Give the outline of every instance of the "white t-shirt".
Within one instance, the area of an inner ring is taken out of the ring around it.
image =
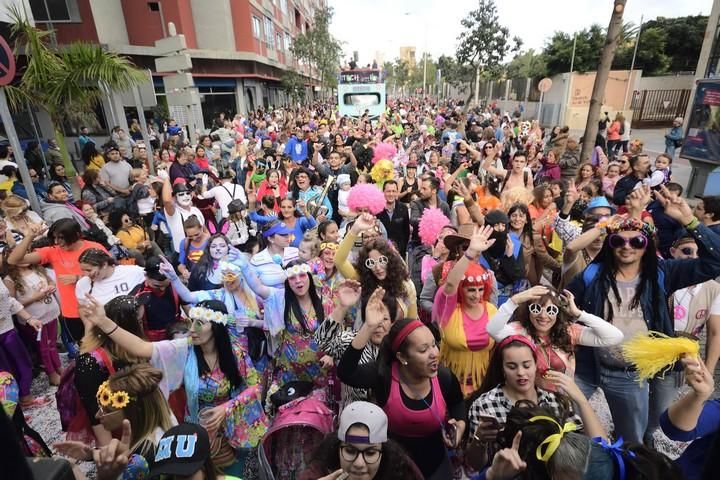
[[[169,215],[166,209],[164,211],[166,218],[168,227],[170,228],[170,233],[172,237],[174,250],[179,253],[180,244],[185,235],[183,226],[183,222],[193,215],[195,215],[202,224],[204,224],[204,218],[201,212],[197,207],[191,206],[189,210],[186,210],[175,204],[175,211],[174,215]]]
[[[685,331],[688,325],[688,317],[690,304],[695,295],[703,285],[699,284],[681,289],[674,292],[674,305],[675,307],[673,312],[674,316],[674,325],[675,331]],[[714,299],[706,318],[712,315],[720,315],[720,295]],[[695,332],[686,332],[688,333],[695,334]]]
[[[201,195],[201,198],[206,199],[215,198],[221,209],[221,213],[223,218],[229,217],[228,206],[231,201],[238,199],[247,205],[247,201],[244,189],[241,185],[230,183],[224,183],[224,184],[216,186],[207,191]]]
[[[96,281],[91,285],[90,277],[84,276],[77,281],[75,289],[76,297],[79,303],[85,303],[85,295],[89,293],[100,302],[104,304],[116,297],[120,295],[128,295],[133,289],[137,285],[145,281],[145,273],[143,268],[135,265],[119,265],[114,268],[113,273],[107,278],[102,280]]]

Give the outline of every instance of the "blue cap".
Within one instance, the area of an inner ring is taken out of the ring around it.
[[[583,215],[586,215],[596,208],[608,208],[611,210],[611,214],[615,214],[616,208],[610,204],[605,196],[598,196],[592,198],[583,212]]]
[[[288,227],[282,222],[278,222],[269,228],[267,231],[263,232],[263,237],[268,238],[271,236],[279,234],[280,235],[291,235],[294,231]]]

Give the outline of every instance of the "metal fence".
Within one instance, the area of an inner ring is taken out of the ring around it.
[[[690,90],[683,89],[681,90],[646,90],[634,92],[631,105],[633,111],[632,128],[667,127],[672,126],[673,119],[679,116],[683,116],[687,107],[690,96]]]

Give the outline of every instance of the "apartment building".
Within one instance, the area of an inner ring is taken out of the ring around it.
[[[26,0],[38,27],[55,29],[57,42],[60,46],[75,41],[100,43],[109,51],[128,56],[137,66],[151,70],[156,94],[160,103],[164,92],[161,74],[155,72],[154,60],[159,55],[154,46],[155,41],[168,35],[167,26],[171,21],[179,34],[184,34],[193,65],[192,74],[202,100],[202,115],[206,128],[217,113],[247,112],[261,106],[284,105],[287,100],[279,82],[283,73],[289,67],[308,75],[308,88],[312,89],[311,73],[307,66],[299,65],[290,52],[290,46],[294,37],[310,28],[315,10],[325,5],[324,0]]]

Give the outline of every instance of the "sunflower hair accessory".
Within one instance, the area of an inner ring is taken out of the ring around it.
[[[546,416],[537,416],[530,418],[529,422],[544,421],[549,421],[557,426],[558,432],[550,435],[541,443],[538,446],[536,450],[536,456],[538,460],[547,463],[558,448],[564,435],[577,429],[577,425],[571,422],[567,422],[562,426],[553,418]],[[547,446],[543,452],[543,446]]]
[[[285,273],[288,278],[293,276],[300,275],[304,273],[308,274],[312,272],[310,268],[307,264],[303,263],[301,264],[293,265],[293,266],[285,269]]]
[[[197,320],[205,322],[214,322],[222,325],[226,325],[233,319],[230,315],[203,307],[196,306],[191,308],[188,313],[191,320]]]
[[[103,407],[111,407],[115,409],[121,409],[126,407],[133,398],[125,391],[120,390],[113,392],[109,387],[109,381],[105,380],[99,387],[96,396],[98,403]]]

